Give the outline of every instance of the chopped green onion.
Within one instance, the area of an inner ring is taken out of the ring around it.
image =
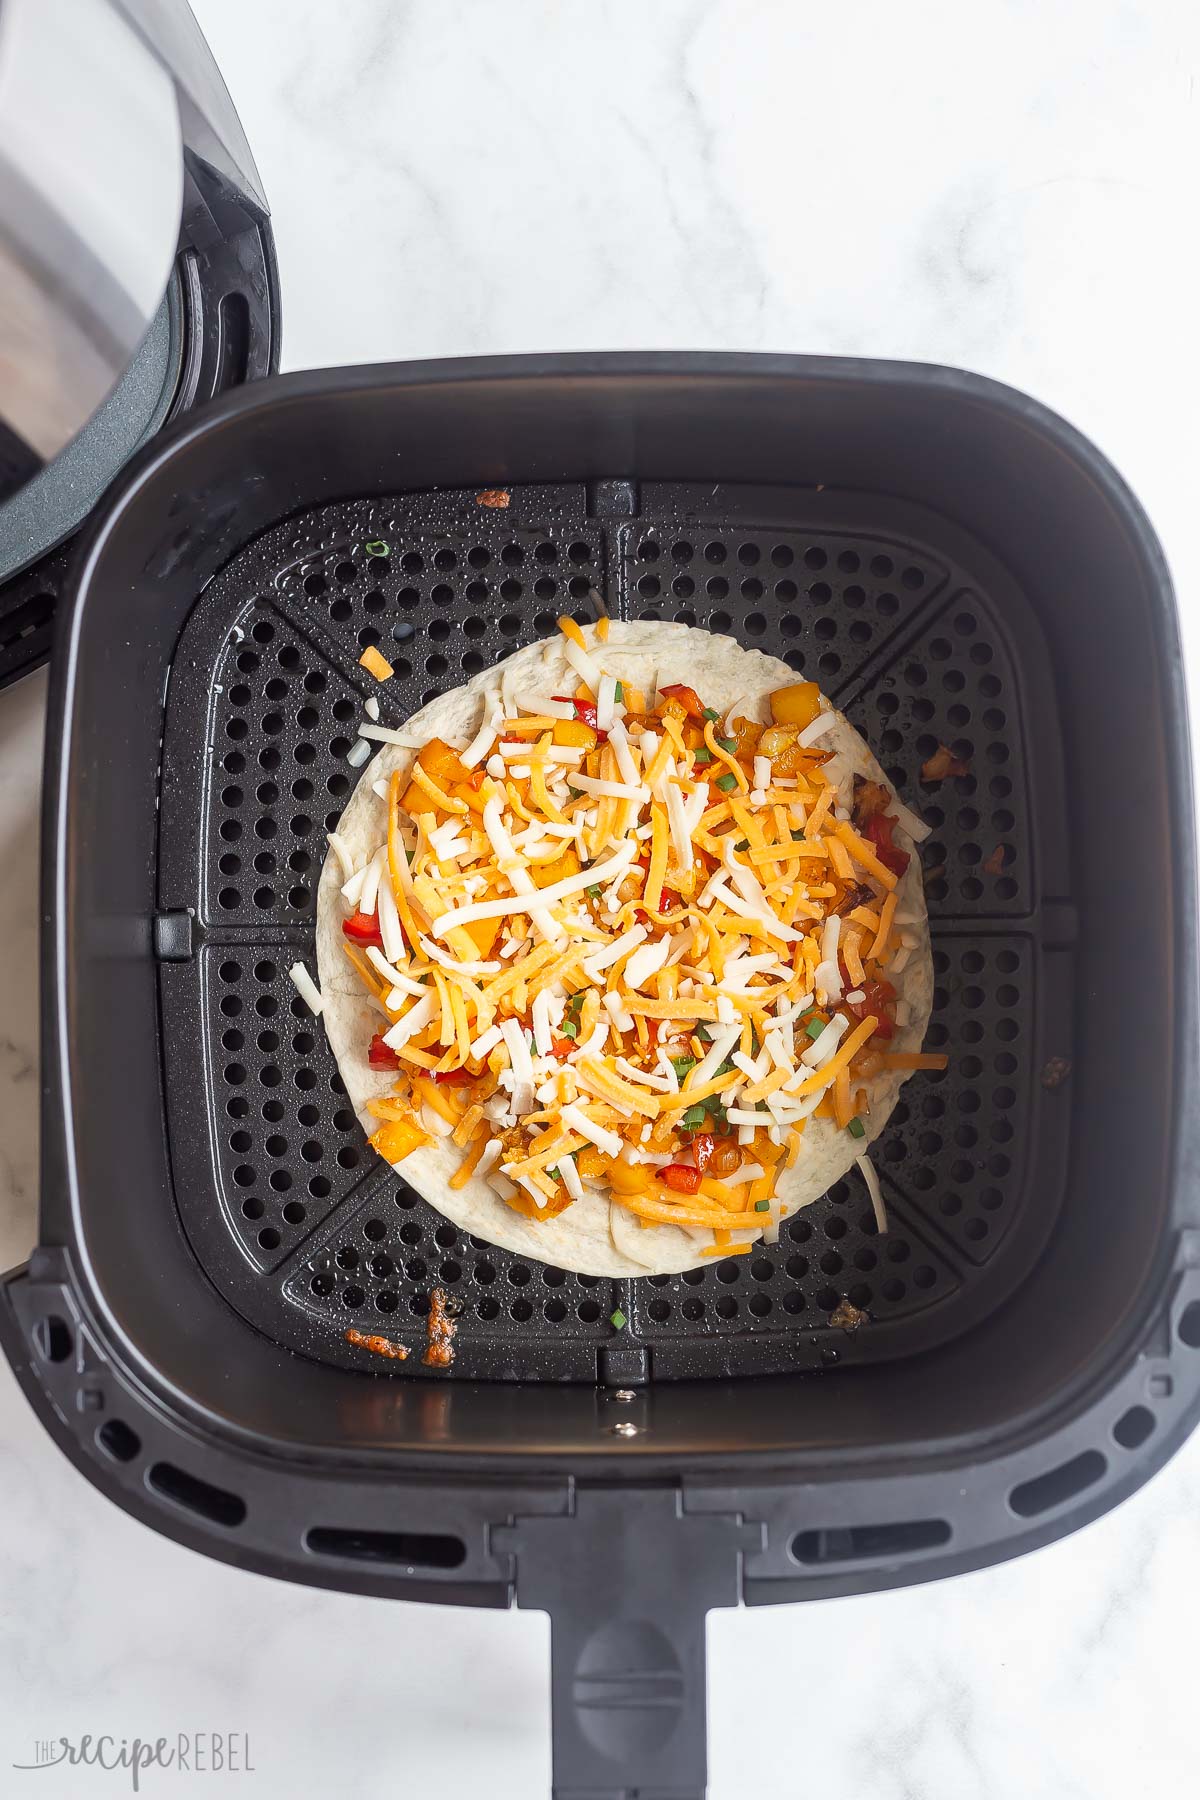
[[[669,1058],[680,1082],[684,1077],[696,1064],[696,1059],[688,1054]]]
[[[825,1029],[825,1023],[817,1017],[813,1017],[807,1024],[805,1028],[807,1036],[814,1041],[820,1036]]]
[[[374,540],[364,543],[364,549],[366,554],[371,557],[386,558],[390,555],[390,546],[382,540]]]
[[[860,1139],[865,1137],[865,1127],[860,1117],[855,1117],[850,1120],[847,1129],[852,1136]]]
[[[735,844],[735,850],[738,852],[745,852],[749,847],[749,839],[742,839]]]
[[[760,1047],[758,1036],[756,1029],[752,1025],[751,1032],[751,1055],[757,1057]]]
[[[727,772],[723,775],[718,777],[714,785],[722,791],[728,793],[733,791],[737,785],[736,778],[732,772]]]
[[[600,884],[590,884],[585,891],[587,896],[591,898],[597,898],[601,897],[602,891]]]
[[[791,832],[792,839],[797,842],[801,842],[805,840],[805,832],[800,829],[793,828]]]
[[[725,737],[714,739],[719,747],[731,754],[736,752],[737,746],[736,739]]]
[[[684,1130],[700,1130],[704,1125],[707,1118],[706,1107],[702,1104],[696,1104],[686,1109],[681,1122]]]
[[[626,1325],[627,1321],[626,1316],[620,1308],[616,1308],[610,1316],[610,1322],[616,1330],[620,1330]]]
[[[705,721],[714,722],[718,720],[720,715],[715,709],[709,708],[705,708],[702,713],[702,717]]]
[[[702,748],[697,748],[693,753],[693,763],[698,766],[708,764],[714,760],[707,747]]]
[[[707,1026],[699,1025],[695,1034],[701,1042],[707,1043],[711,1043],[712,1039],[712,1035]]]
[[[561,1179],[557,1165],[547,1168],[546,1173],[552,1180],[557,1181]]]
[[[714,1079],[734,1071],[734,1066],[731,1061],[725,1060],[717,1067],[714,1075]]]
[[[568,784],[568,790],[570,795],[574,798],[581,797],[584,791]]]
[[[569,1013],[581,1009],[585,998],[585,990],[581,989],[572,994],[567,1001],[565,1010]]]
[[[559,1028],[560,1035],[565,1038],[574,1039],[578,1037],[578,1025],[572,1021],[564,1021]]]
[[[759,1213],[769,1211],[770,1207],[770,1201],[765,1199],[754,1202],[754,1210]]]
[[[625,694],[622,680],[617,680],[615,686],[614,699],[616,703],[624,703],[625,699]]]

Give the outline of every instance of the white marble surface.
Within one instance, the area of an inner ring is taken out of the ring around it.
[[[846,352],[960,363],[1025,387],[1063,411],[1110,453],[1147,503],[1173,564],[1192,653],[1200,654],[1200,549],[1190,523],[1200,486],[1195,197],[1200,29],[1192,0],[947,1],[677,0],[196,0],[256,151],[274,209],[285,296],[286,366],[521,349],[672,346]],[[542,1617],[406,1607],[299,1590],[217,1566],[152,1535],[100,1499],[53,1448],[0,1368],[0,1791],[17,1797],[117,1793],[115,1775],[9,1772],[38,1736],[212,1729],[250,1731],[256,1772],[241,1785],[265,1798],[443,1793],[529,1800],[547,1786],[547,1628]],[[1123,1800],[1131,1792],[1195,1793],[1194,1621],[1200,1586],[1200,1439],[1116,1515],[1025,1561],[935,1587],[826,1605],[718,1615],[710,1622],[712,1795],[719,1800],[851,1791],[880,1800]],[[0,1259],[19,1261],[33,1241],[36,1187],[35,846],[43,677],[0,697]],[[145,1791],[179,1792],[184,1778],[156,1776]]]

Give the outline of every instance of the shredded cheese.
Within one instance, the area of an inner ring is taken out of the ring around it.
[[[713,1254],[739,1254],[782,1217],[774,1182],[802,1153],[802,1133],[814,1113],[844,1132],[869,1113],[874,1081],[944,1066],[904,1036],[863,1053],[885,1012],[897,1034],[910,1030],[911,1006],[901,994],[859,1020],[869,985],[884,968],[896,977],[920,944],[920,912],[899,909],[896,879],[852,822],[849,759],[813,754],[779,775],[777,761],[732,732],[736,707],[698,719],[695,703],[619,685],[605,658],[606,634],[565,617],[543,681],[522,695],[505,672],[487,691],[468,741],[427,743],[379,724],[376,703],[360,737],[423,752],[374,788],[386,802],[386,840],[356,869],[346,839],[328,834],[345,908],[376,920],[377,942],[357,922],[344,948],[366,992],[388,1015],[383,1040],[398,1064],[391,1093],[371,1106],[392,1130],[391,1154],[405,1138],[450,1140],[463,1157],[450,1185],[484,1184],[495,1200],[539,1219],[554,1216],[600,1186],[610,1199],[615,1243],[650,1245],[662,1224],[713,1237]],[[678,1194],[653,1176],[667,1162],[691,1163],[696,1121],[724,1115],[741,1159],[725,1177],[701,1176],[695,1195]],[[825,705],[810,725],[785,737],[787,748],[814,749],[840,718]],[[898,825],[915,843],[928,829],[895,801]],[[887,1224],[872,1167],[861,1158],[881,1231]],[[297,964],[297,989],[322,1004],[311,978]]]

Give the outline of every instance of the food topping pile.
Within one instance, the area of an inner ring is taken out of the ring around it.
[[[873,1080],[887,1071],[945,1067],[945,1058],[895,1048],[909,1018],[896,982],[919,945],[920,914],[904,910],[899,887],[911,860],[895,833],[917,841],[927,830],[884,785],[851,775],[823,742],[838,718],[809,681],[770,695],[771,724],[755,723],[733,706],[723,714],[682,681],[639,692],[603,669],[604,622],[591,645],[573,620],[559,621],[575,682],[551,700],[494,702],[468,745],[426,742],[407,772],[376,786],[387,808],[386,838],[365,865],[353,869],[335,833],[330,842],[343,861],[344,951],[381,1011],[368,1062],[393,1077],[392,1091],[371,1102],[374,1148],[391,1164],[439,1138],[462,1153],[451,1187],[485,1179],[502,1202],[536,1222],[560,1215],[592,1189],[639,1221],[712,1232],[703,1254],[730,1255],[774,1223],[779,1175],[801,1155],[807,1121],[824,1118],[856,1140],[867,1137]],[[883,1223],[875,1173],[863,1156],[863,1171]]]

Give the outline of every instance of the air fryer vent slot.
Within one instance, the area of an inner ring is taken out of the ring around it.
[[[978,1319],[1032,1259],[1053,1218],[1069,1112],[1030,1073],[1070,1049],[1070,950],[1043,944],[1036,863],[1059,822],[1042,802],[1035,845],[1028,792],[1033,755],[1014,652],[996,602],[977,577],[898,528],[895,504],[877,529],[866,497],[859,529],[821,521],[821,498],[796,492],[790,522],[742,524],[708,514],[710,487],[643,490],[646,517],[589,517],[583,486],[513,488],[507,509],[480,507],[475,489],[325,506],[275,529],[238,554],[203,594],[180,638],[168,700],[159,862],[159,912],[196,915],[193,955],[159,963],[173,1160],[183,1226],[206,1268],[242,1314],[278,1343],[404,1381],[430,1378],[419,1357],[431,1287],[442,1285],[458,1308],[456,1376],[596,1380],[599,1353],[619,1342],[661,1379],[863,1362],[926,1346]],[[949,1071],[912,1079],[875,1149],[891,1226],[881,1238],[856,1172],[785,1225],[778,1243],[679,1275],[613,1284],[523,1262],[452,1226],[372,1157],[346,1099],[324,1037],[285,975],[298,955],[312,966],[313,901],[326,839],[358,777],[345,761],[370,692],[390,725],[525,643],[553,634],[559,613],[594,618],[598,595],[614,617],[670,619],[729,632],[821,682],[873,744],[904,796],[934,827],[923,851],[933,923],[936,992],[928,1043],[951,1052]],[[389,1363],[343,1341],[348,1326],[401,1339],[414,1354]],[[921,771],[941,743],[966,760],[967,773],[934,784]],[[380,687],[358,665],[367,645],[380,644],[396,673]],[[843,1298],[868,1316],[852,1331],[830,1322]],[[198,1092],[195,1046],[204,1045],[203,1095]],[[745,489],[737,510],[754,519],[754,495]]]
[[[452,1569],[460,1567],[466,1559],[466,1547],[461,1539],[455,1535],[327,1527],[313,1527],[306,1533],[305,1546],[314,1553],[379,1564],[393,1563],[407,1568]]]
[[[792,1540],[791,1553],[798,1562],[807,1565],[841,1564],[859,1561],[886,1561],[941,1547],[951,1541],[951,1524],[938,1518],[873,1525],[838,1526],[802,1531]]]
[[[1107,1469],[1106,1458],[1098,1450],[1088,1450],[1046,1473],[1014,1487],[1009,1496],[1010,1507],[1021,1517],[1030,1518],[1064,1504],[1103,1477]]]
[[[187,1472],[168,1462],[161,1461],[153,1464],[147,1473],[146,1479],[151,1487],[161,1495],[219,1525],[231,1528],[240,1525],[246,1517],[247,1507],[241,1497]]]

